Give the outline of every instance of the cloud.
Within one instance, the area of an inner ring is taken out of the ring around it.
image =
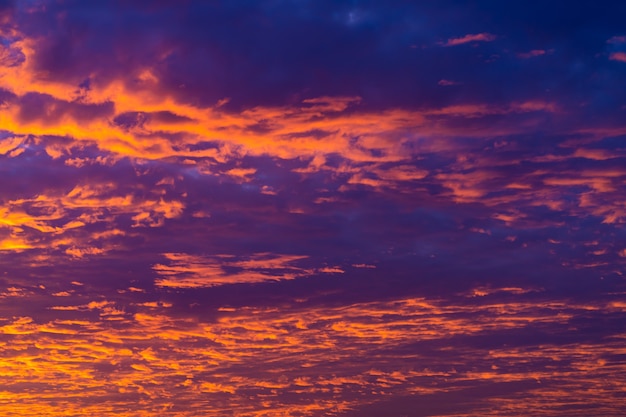
[[[289,414],[313,415],[330,410],[339,415],[347,411],[373,409],[393,391],[395,400],[436,395],[453,398],[457,390],[473,387],[480,392],[494,383],[532,382],[532,389],[519,390],[527,409],[541,409],[549,399],[574,391],[582,394],[621,366],[614,356],[620,345],[615,339],[601,343],[573,343],[568,340],[567,323],[577,314],[618,314],[619,308],[568,302],[566,310],[555,300],[532,301],[525,289],[493,289],[481,297],[471,297],[471,304],[450,303],[426,298],[398,298],[384,301],[333,306],[293,306],[290,310],[262,307],[225,308],[210,324],[188,315],[169,316],[170,307],[156,303],[135,306],[136,313],[124,312],[116,302],[107,299],[93,300],[69,310],[54,309],[55,314],[66,314],[65,319],[37,320],[27,316],[14,317],[0,325],[0,333],[14,341],[1,347],[6,377],[4,401],[26,404],[53,417],[74,409],[111,413],[128,400],[148,398],[146,404],[120,415],[148,415],[158,409],[182,407],[189,402],[203,406],[203,410],[218,413],[236,407],[247,416],[264,415],[268,407]],[[498,411],[511,405],[497,403],[485,393],[475,398],[471,409]],[[30,383],[35,374],[38,386],[55,390],[51,398],[19,389]],[[406,366],[406,355],[414,356],[417,349],[422,360]],[[97,398],[79,395],[86,389],[99,393]],[[499,337],[507,337],[507,346],[494,346]],[[462,365],[472,357],[472,368]],[[319,396],[312,406],[308,396]],[[550,370],[539,364],[549,362]],[[25,375],[23,363],[30,364]],[[613,395],[608,390],[597,395]],[[359,354],[360,361],[349,360]],[[65,376],[60,384],[57,375]]]
[[[542,49],[534,49],[527,52],[522,53],[518,53],[517,56],[523,59],[529,59],[535,57],[541,56],[555,52],[552,50],[547,51]]]
[[[623,62],[626,62],[626,52],[614,52],[610,54],[609,59],[611,60]]]
[[[220,255],[213,257],[206,257],[183,254],[170,253],[164,255],[168,262],[167,264],[155,264],[152,269],[160,276],[154,281],[158,287],[179,288],[199,288],[233,284],[246,284],[297,278],[311,275],[313,271],[294,266],[293,263],[308,257],[306,256],[280,255],[265,253],[251,255],[249,259],[237,260],[231,255]]]
[[[451,46],[456,46],[468,43],[477,42],[491,42],[496,40],[498,36],[488,33],[484,32],[482,33],[472,34],[468,34],[461,37],[448,39],[446,42],[441,42],[440,45],[448,47]]]
[[[455,81],[443,79],[442,79],[438,81],[438,85],[442,86],[446,86],[461,85],[462,83]]]
[[[607,43],[612,44],[619,44],[626,43],[626,36],[614,36],[607,40]]]

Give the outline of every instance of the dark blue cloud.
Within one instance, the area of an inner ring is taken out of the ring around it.
[[[616,2],[587,4],[509,2],[505,4],[483,1],[470,4],[451,2],[425,6],[408,3],[355,2],[340,4],[333,2],[232,2],[227,5],[190,1],[182,5],[177,2],[138,3],[82,2],[51,4],[43,11],[23,14],[21,28],[32,36],[41,36],[42,47],[36,55],[36,65],[52,78],[73,79],[78,83],[90,77],[100,84],[123,77],[132,87],[132,77],[147,67],[152,68],[160,80],[159,88],[188,102],[211,106],[224,97],[230,97],[229,109],[268,104],[282,104],[323,95],[360,95],[368,107],[392,106],[435,107],[462,102],[506,102],[532,98],[568,102],[585,99],[587,79],[594,78],[600,90],[619,80],[617,68],[598,55],[604,53],[607,39],[622,32],[618,17],[623,6]],[[477,33],[492,33],[494,42],[464,44],[451,48],[441,48],[438,44],[449,39]],[[521,60],[518,55],[533,50],[552,51],[533,60]],[[442,78],[460,83],[455,88],[442,88],[438,83]],[[618,100],[614,93],[612,98],[596,98],[601,102]]]

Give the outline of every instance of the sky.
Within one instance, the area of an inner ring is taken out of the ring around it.
[[[626,405],[626,1],[470,1],[260,0],[256,1],[132,0],[0,0],[0,414],[15,416],[221,417],[624,416]]]

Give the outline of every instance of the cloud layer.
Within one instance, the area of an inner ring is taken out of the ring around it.
[[[172,2],[0,1],[0,304],[0,409],[17,416],[108,415],[357,416],[520,415],[565,416],[584,408],[586,415],[623,416],[625,295],[626,135],[624,6],[602,1],[586,6],[533,2],[441,2],[431,6],[398,2],[235,2],[219,5],[200,1]]]

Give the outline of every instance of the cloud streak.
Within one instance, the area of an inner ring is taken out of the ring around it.
[[[455,46],[461,45],[474,42],[491,42],[496,40],[497,36],[489,33],[483,32],[484,33],[468,34],[460,37],[448,39],[446,42],[442,42],[441,45],[446,47]]]

